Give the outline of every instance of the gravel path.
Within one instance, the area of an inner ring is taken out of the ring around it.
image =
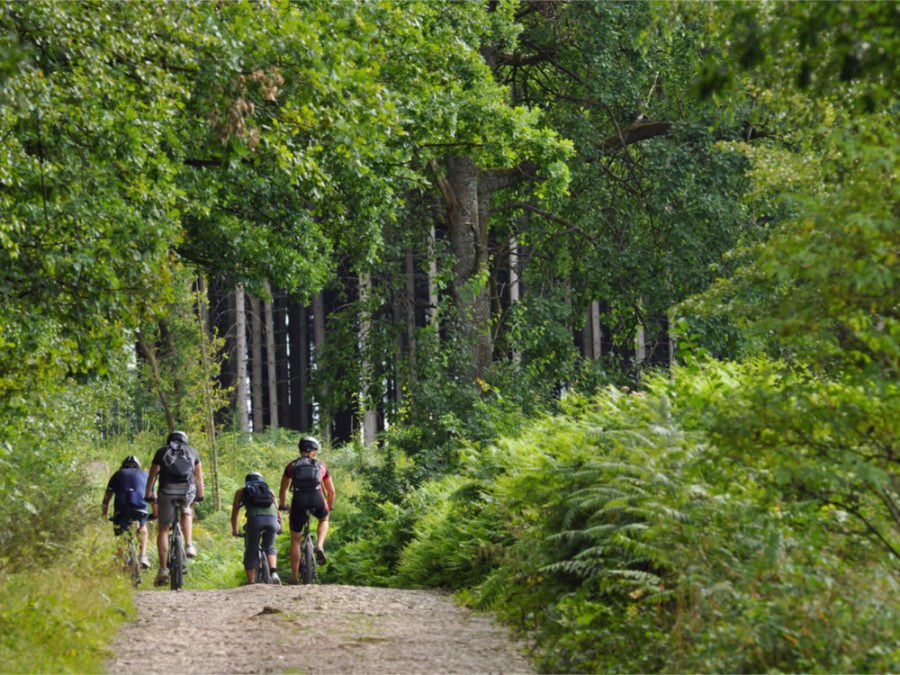
[[[483,673],[502,674],[535,672],[507,630],[486,616],[478,615],[456,605],[449,596],[436,592],[333,585],[281,586],[255,585],[223,590],[189,591],[143,591],[136,594],[137,619],[122,626],[112,647],[115,655],[106,664],[107,672],[116,675],[130,673],[303,673],[312,675],[326,673]]]

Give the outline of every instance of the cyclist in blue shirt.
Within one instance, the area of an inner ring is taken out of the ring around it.
[[[138,521],[139,562],[142,568],[146,569],[150,567],[150,562],[146,552],[148,537],[148,530],[146,525],[148,514],[147,504],[144,498],[148,474],[142,470],[138,459],[132,455],[124,460],[120,468],[111,477],[107,486],[102,506],[104,519],[108,517],[109,505],[113,500],[113,518],[114,532],[117,537],[123,534],[129,527],[132,521]]]

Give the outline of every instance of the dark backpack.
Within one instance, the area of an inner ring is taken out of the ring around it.
[[[291,469],[292,487],[292,491],[299,492],[317,491],[321,490],[322,475],[321,464],[318,460],[310,457],[301,457],[292,463]]]
[[[264,508],[268,508],[275,502],[271,490],[266,482],[261,480],[254,480],[246,482],[242,492],[242,503],[246,506],[251,506]]]
[[[160,474],[166,478],[167,482],[176,483],[186,483],[193,482],[194,474],[194,458],[188,447],[182,444],[167,445],[166,451],[163,455],[160,466]]]

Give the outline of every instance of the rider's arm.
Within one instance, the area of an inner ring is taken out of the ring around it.
[[[104,518],[108,517],[108,510],[109,504],[111,500],[115,493],[111,490],[107,489],[102,504],[102,512]]]
[[[151,464],[150,470],[147,481],[145,492],[145,501],[151,501],[153,497],[153,490],[160,467],[156,464]]]
[[[289,475],[283,475],[282,477],[279,494],[279,508],[286,508],[286,499],[287,489],[291,479]]]
[[[197,496],[196,494],[198,500],[204,498],[204,486],[203,479],[202,470],[200,462],[197,462],[194,466],[194,474],[197,486]]]
[[[323,480],[323,484],[325,488],[327,497],[327,504],[329,511],[333,510],[335,497],[335,491],[332,478],[329,476]]]
[[[238,527],[239,511],[241,507],[242,495],[242,488],[238,488],[235,494],[231,512],[231,516],[232,532],[234,536],[240,536],[239,528]]]

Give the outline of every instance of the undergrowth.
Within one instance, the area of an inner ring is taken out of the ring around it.
[[[14,572],[0,570],[0,594],[3,598],[0,608],[0,672],[17,673],[78,673],[101,672],[103,660],[108,656],[106,646],[120,623],[132,616],[131,584],[113,561],[113,548],[104,530],[94,524],[82,528],[83,535],[47,566],[24,569]]]
[[[368,517],[374,535],[349,542],[338,552],[347,583],[450,588],[474,607],[490,610],[531,637],[539,666],[547,672],[894,672],[900,667],[900,613],[894,601],[897,569],[873,546],[856,536],[838,512],[817,502],[791,499],[772,489],[769,475],[729,459],[704,433],[717,404],[724,406],[741,391],[742,372],[730,366],[714,366],[698,378],[650,378],[643,393],[608,390],[594,398],[568,400],[563,414],[532,421],[521,435],[462,450],[458,472],[428,481],[392,502],[364,506],[355,517]]]

